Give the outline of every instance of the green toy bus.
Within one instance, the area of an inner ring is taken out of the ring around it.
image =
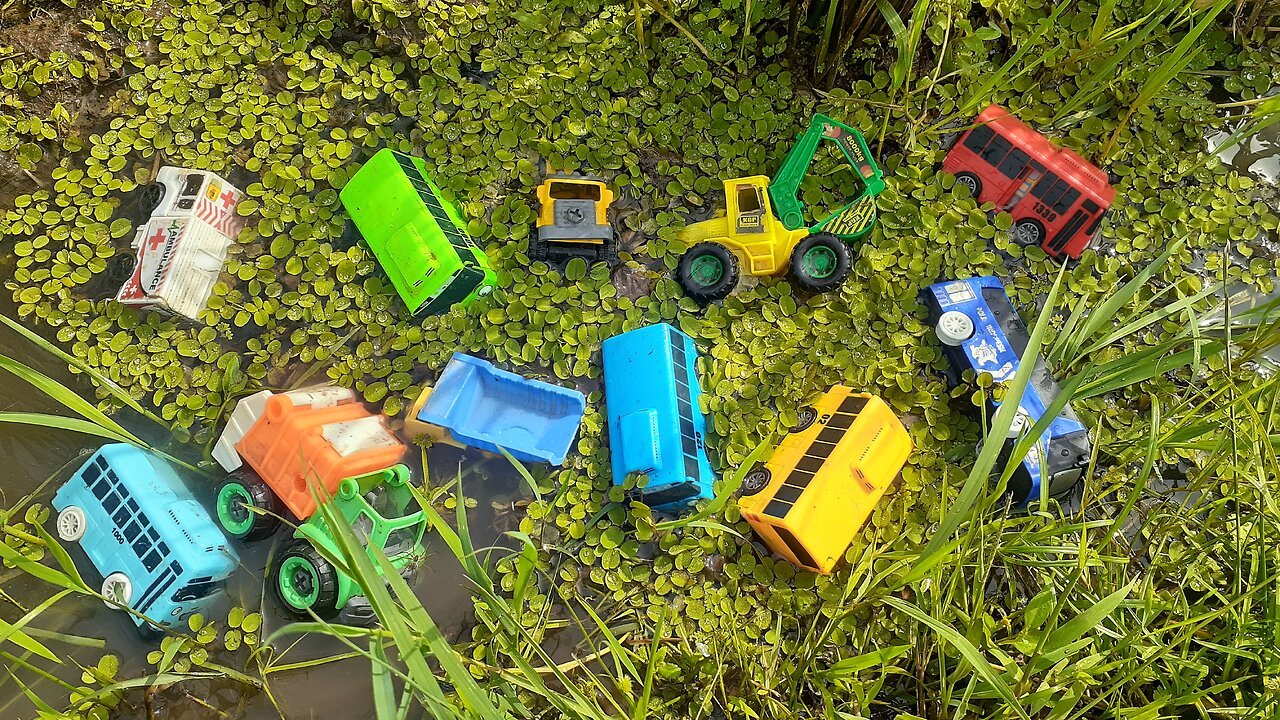
[[[496,276],[485,254],[468,235],[460,212],[443,197],[439,188],[426,174],[424,161],[385,147],[376,153],[348,182],[340,193],[340,199],[354,225],[389,277],[399,296],[412,314],[440,314],[459,302],[464,305],[492,291],[496,284]]]

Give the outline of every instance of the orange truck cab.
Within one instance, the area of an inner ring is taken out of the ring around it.
[[[388,429],[385,416],[370,413],[350,389],[323,387],[274,394],[266,390],[239,401],[212,453],[229,475],[216,494],[215,513],[226,534],[245,542],[274,534],[286,510],[299,520],[291,541],[273,563],[269,580],[286,611],[297,617],[330,617],[341,612],[362,623],[372,619],[372,611],[359,581],[329,560],[342,552],[331,523],[341,516],[377,565],[379,552],[402,574],[410,572],[425,552],[421,542],[428,523],[409,484],[410,470],[400,462],[406,448]],[[318,511],[317,499],[325,511]]]
[[[783,440],[763,467],[754,468],[743,479],[739,506],[742,515],[771,550],[803,569],[825,574],[832,572],[914,449],[906,430],[883,399],[835,385],[812,407],[801,409],[799,424]]]
[[[383,417],[370,413],[348,388],[327,387],[276,394],[264,391],[239,404],[213,455],[229,472],[239,468],[241,458],[274,493],[282,504],[300,520],[308,519],[316,510],[316,502],[310,487],[312,482],[327,495],[336,494],[343,479],[372,474],[398,464],[407,449],[387,427]]]

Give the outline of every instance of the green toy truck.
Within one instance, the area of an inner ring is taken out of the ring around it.
[[[346,519],[359,539],[369,547],[379,547],[399,573],[410,572],[424,556],[422,541],[426,523],[407,486],[410,471],[403,464],[360,477],[344,479],[329,504],[332,510]],[[273,584],[285,608],[296,617],[305,617],[308,607],[322,617],[331,617],[338,609],[348,609],[353,600],[363,600],[364,591],[354,578],[332,566],[316,548],[321,547],[341,558],[341,551],[321,512],[316,512],[294,532],[295,540],[287,546],[275,568]]]
[[[441,314],[456,304],[466,304],[492,291],[496,284],[496,275],[484,253],[467,234],[462,216],[443,196],[438,186],[425,174],[425,161],[385,148],[376,153],[348,182],[340,193],[340,200],[350,216],[351,221],[389,277],[399,296],[412,314]]]
[[[359,583],[328,560],[321,548],[329,551],[328,557],[342,557],[321,505],[346,519],[373,559],[373,548],[379,548],[401,574],[408,572],[425,553],[421,542],[428,523],[408,485],[409,469],[400,462],[406,448],[389,430],[384,417],[370,413],[348,388],[320,387],[275,394],[265,390],[238,401],[211,454],[229,475],[216,492],[215,513],[224,531],[233,538],[246,542],[272,536],[281,524],[280,518],[290,515],[299,521],[292,540],[270,570],[271,582],[286,611],[297,617],[332,617],[341,611],[352,621],[367,621],[369,604]]]

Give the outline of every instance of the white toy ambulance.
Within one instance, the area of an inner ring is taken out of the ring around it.
[[[229,248],[245,224],[235,211],[244,194],[222,178],[210,172],[165,166],[160,169],[155,183],[147,188],[153,208],[148,222],[139,227],[132,244],[137,253],[137,261],[131,275],[116,295],[116,300],[127,305],[156,307],[195,320],[207,303],[221,272]]]

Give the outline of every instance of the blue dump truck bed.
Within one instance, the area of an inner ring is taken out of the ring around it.
[[[627,332],[604,341],[602,348],[613,483],[621,486],[630,472],[649,475],[648,485],[640,490],[639,499],[654,509],[671,512],[686,508],[698,499],[713,497],[714,473],[705,453],[705,420],[698,407],[700,388],[694,368],[698,352],[691,338],[668,324],[658,324]]]
[[[448,443],[499,453],[501,447],[520,461],[562,464],[578,430],[585,408],[585,397],[578,391],[524,377],[496,368],[490,362],[455,352],[434,388],[424,390],[409,413],[406,429],[412,435],[426,434]]]
[[[948,380],[954,388],[965,369],[989,373],[996,383],[1011,381],[1017,371],[1029,339],[1027,327],[1014,308],[1002,283],[995,277],[988,276],[962,280],[948,280],[930,286],[925,292],[924,300],[948,361]],[[1061,496],[1074,488],[1088,463],[1091,451],[1087,430],[1068,403],[1027,455],[1011,479],[1008,491],[1015,503],[1023,505],[1040,497],[1042,484],[1047,483],[1050,495]],[[1021,399],[1022,431],[1027,430],[1044,415],[1047,407],[1059,394],[1059,388],[1042,359],[1037,356],[1030,381]],[[988,410],[991,416],[1000,403],[991,399]],[[1013,443],[1006,443],[1006,458]]]

